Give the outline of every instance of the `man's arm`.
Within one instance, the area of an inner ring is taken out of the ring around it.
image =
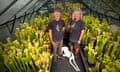
[[[53,30],[49,29],[49,34],[50,40],[52,44],[53,46],[54,44],[54,42],[52,38],[52,31]]]
[[[65,28],[64,26],[62,29],[63,33],[65,29]]]

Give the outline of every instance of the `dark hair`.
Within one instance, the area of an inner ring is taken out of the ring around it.
[[[57,8],[53,11],[56,12],[60,12],[61,14],[61,8]]]

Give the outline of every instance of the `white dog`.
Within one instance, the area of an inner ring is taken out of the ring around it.
[[[70,52],[68,47],[67,47],[62,47],[63,56],[69,58],[69,62],[73,67],[76,71],[80,71],[79,67],[78,66],[75,61],[74,55],[71,51]]]

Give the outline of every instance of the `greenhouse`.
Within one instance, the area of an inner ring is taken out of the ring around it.
[[[0,0],[0,72],[120,72],[120,0]]]

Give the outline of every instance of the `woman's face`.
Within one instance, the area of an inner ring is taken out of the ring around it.
[[[77,11],[74,13],[74,17],[76,20],[80,20],[81,16],[81,13]]]

